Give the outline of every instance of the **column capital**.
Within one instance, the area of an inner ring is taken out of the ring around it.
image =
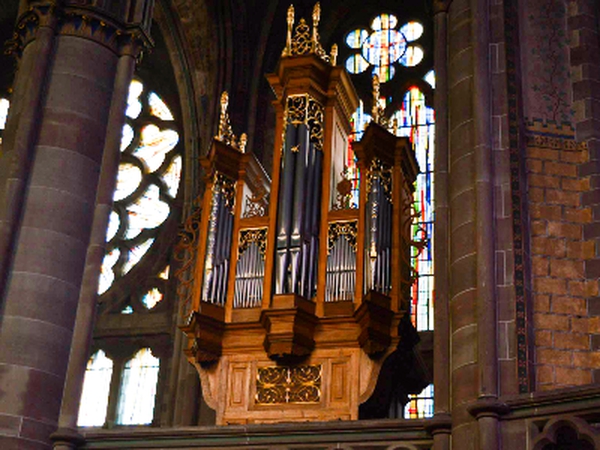
[[[452,0],[434,0],[433,3],[433,7],[434,15],[440,13],[447,13],[452,2]]]
[[[150,36],[150,29],[152,21],[153,0],[148,0],[129,5],[122,1],[115,7],[108,8],[96,6],[79,5],[74,1],[67,1],[60,6],[55,0],[47,0],[40,2],[31,2],[29,7],[19,17],[12,37],[6,47],[6,53],[20,57],[25,47],[36,38],[37,32],[40,28],[49,27],[56,35],[70,35],[93,40],[120,55],[130,55],[137,58],[144,49],[152,47],[153,42]]]

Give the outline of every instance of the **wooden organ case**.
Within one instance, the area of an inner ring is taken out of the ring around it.
[[[369,125],[362,140],[354,144],[358,177],[349,180],[346,164],[351,116],[358,106],[357,95],[345,69],[336,65],[336,47],[329,56],[320,45],[318,36],[319,6],[315,5],[312,30],[302,18],[294,28],[293,6],[288,12],[288,39],[275,72],[267,77],[275,94],[276,125],[272,183],[254,156],[245,152],[245,134],[238,140],[232,133],[227,113],[227,94],[223,94],[220,128],[208,156],[202,162],[207,177],[201,211],[189,227],[197,232],[192,244],[192,270],[183,328],[188,340],[186,355],[199,371],[205,402],[216,411],[217,425],[318,420],[358,420],[359,406],[373,394],[383,362],[399,343],[399,323],[408,312],[411,279],[410,236],[413,185],[418,168],[409,140],[397,137],[375,121]]]

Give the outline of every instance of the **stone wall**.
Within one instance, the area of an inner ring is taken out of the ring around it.
[[[600,362],[600,353],[596,353],[600,330],[600,318],[593,315],[594,306],[589,299],[598,295],[598,280],[586,277],[584,261],[593,258],[595,251],[594,240],[585,240],[583,229],[592,219],[591,208],[583,204],[583,197],[590,188],[590,177],[579,177],[579,166],[588,162],[589,157],[586,145],[575,140],[574,131],[569,125],[558,126],[551,123],[534,122],[529,124],[529,133],[527,147],[527,171],[531,242],[531,259],[533,283],[533,321],[535,329],[535,341],[536,388],[544,390],[591,383],[595,366]]]

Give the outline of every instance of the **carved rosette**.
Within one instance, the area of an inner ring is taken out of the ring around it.
[[[302,365],[289,367],[281,366],[259,367],[257,372],[256,381],[256,387],[255,404],[260,405],[305,404],[312,404],[321,402],[321,391],[322,369],[322,365]]]

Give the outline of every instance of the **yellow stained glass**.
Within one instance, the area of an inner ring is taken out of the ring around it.
[[[119,201],[129,196],[137,189],[141,182],[143,177],[142,171],[135,165],[128,163],[121,163],[119,167],[116,186],[113,198],[114,201]]]
[[[166,280],[169,278],[170,266],[166,266],[164,270],[158,275],[159,277],[160,278]]]
[[[134,150],[133,154],[143,160],[150,172],[154,172],[161,166],[164,161],[166,153],[173,149],[178,142],[179,138],[178,133],[169,129],[161,130],[155,125],[147,125],[142,129],[140,146]]]
[[[390,65],[384,65],[382,66],[375,66],[373,70],[373,75],[377,75],[379,77],[379,81],[383,83],[383,82],[387,82],[393,78],[395,74],[395,70],[394,66]]]
[[[148,101],[150,109],[150,113],[155,116],[161,119],[166,121],[170,121],[174,120],[172,113],[166,105],[159,96],[155,92],[151,92],[148,97]]]

